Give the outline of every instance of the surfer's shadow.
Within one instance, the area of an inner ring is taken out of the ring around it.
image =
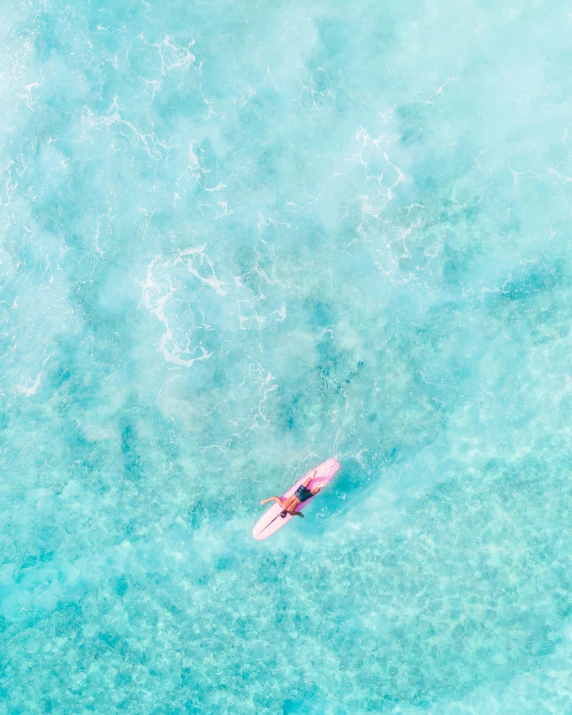
[[[305,521],[307,527],[312,531],[322,531],[333,526],[338,518],[342,517],[347,510],[348,506],[347,501],[348,493],[336,490],[336,492],[327,495],[328,502],[321,505],[320,508],[307,512]]]
[[[327,487],[320,496],[321,503],[319,508],[307,514],[315,524],[317,529],[326,528],[326,521],[342,518],[355,502],[355,498],[357,494],[363,495],[364,488],[361,470],[352,465],[348,468],[345,464],[343,470],[337,479],[335,486]]]
[[[344,509],[344,503],[347,497],[347,493],[338,493],[336,494],[328,495],[328,501],[313,512],[313,516],[317,519],[326,519],[337,515],[343,513]]]

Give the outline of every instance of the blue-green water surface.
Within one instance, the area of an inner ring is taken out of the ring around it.
[[[7,713],[260,714],[357,715],[387,713],[450,715],[572,712],[572,69],[570,5],[562,0],[351,0],[162,0],[4,0],[0,7],[0,469],[0,711]],[[341,461],[341,474],[306,514],[265,543],[251,539],[261,499],[281,492],[309,468],[333,455]]]

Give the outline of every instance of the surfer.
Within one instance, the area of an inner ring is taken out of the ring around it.
[[[317,494],[321,491],[321,487],[313,489],[308,489],[308,485],[314,477],[317,471],[317,468],[310,477],[302,484],[298,488],[293,495],[288,497],[284,500],[276,496],[273,496],[260,502],[263,505],[269,502],[273,501],[279,504],[283,509],[280,515],[284,519],[287,515],[305,517],[302,513],[296,511],[297,507],[301,504]]]

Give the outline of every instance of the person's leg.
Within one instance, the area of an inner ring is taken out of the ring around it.
[[[300,500],[295,496],[289,496],[283,503],[283,508],[289,511],[293,510],[297,507],[300,502]]]
[[[304,483],[303,484],[306,488],[308,485],[315,476],[317,471],[317,468],[310,477],[306,479]]]
[[[298,498],[294,496],[290,496],[282,502],[283,510],[281,513],[282,518],[285,518],[287,514],[294,515],[296,509],[300,502]]]

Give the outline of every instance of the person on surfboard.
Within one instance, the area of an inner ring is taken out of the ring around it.
[[[310,490],[308,486],[311,481],[314,477],[317,471],[316,469],[311,476],[301,485],[298,488],[295,493],[284,500],[276,496],[273,496],[260,502],[263,505],[269,502],[273,501],[279,504],[283,509],[280,515],[284,519],[287,515],[305,517],[302,513],[296,511],[297,507],[301,504],[317,494],[321,491],[321,487]]]

